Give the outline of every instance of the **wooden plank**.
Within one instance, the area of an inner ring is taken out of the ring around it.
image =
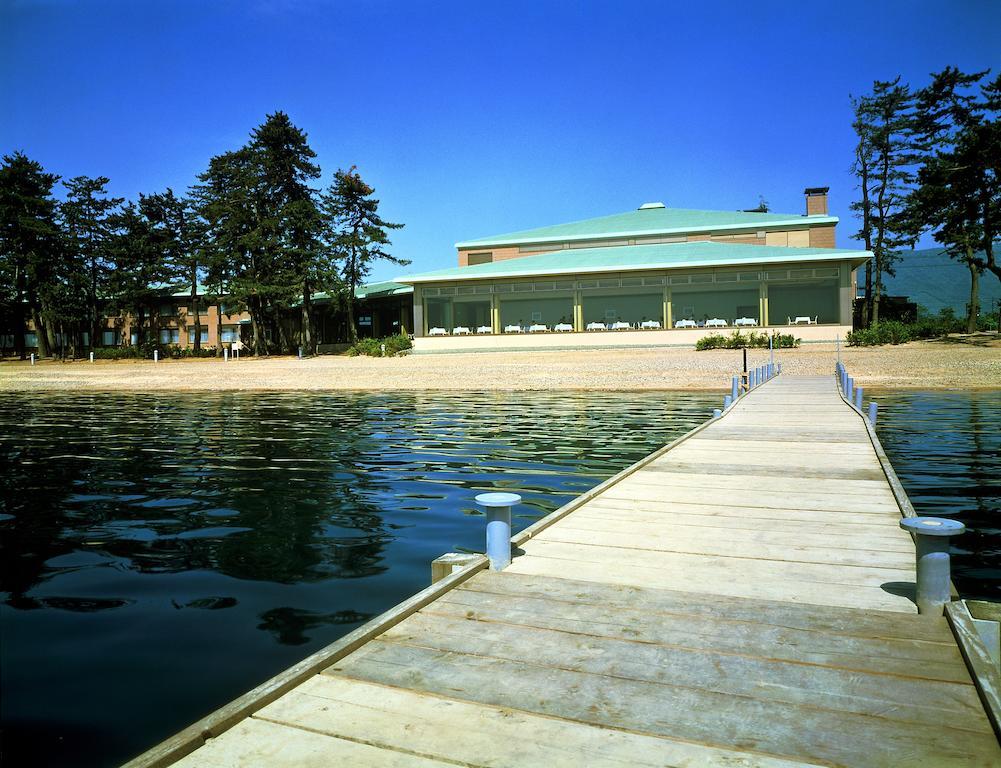
[[[858,767],[899,765],[990,766],[1000,755],[993,734],[941,726],[930,728],[880,717],[819,709],[704,690],[665,686],[654,682],[619,679],[521,662],[442,651],[375,640],[323,673],[342,676],[564,719],[730,749],[742,749],[786,758]]]
[[[909,580],[889,575],[892,571],[886,568],[887,578],[877,578],[863,569],[781,563],[764,563],[733,558],[692,556],[670,553],[660,556],[664,564],[636,563],[641,553],[607,553],[599,557],[575,547],[572,552],[565,545],[543,542],[545,549],[534,549],[532,557],[517,558],[510,567],[512,572],[553,577],[569,576],[579,580],[616,584],[643,584],[662,589],[700,590],[707,593],[743,597],[786,600],[792,603],[872,608],[912,613],[915,607],[910,599],[881,589],[880,584],[913,582],[913,575]],[[809,579],[795,571],[814,570]],[[858,584],[845,583],[852,578],[859,580]]]
[[[654,614],[628,607],[616,607],[613,613],[606,605],[552,600],[545,597],[522,597],[464,590],[456,590],[421,611],[427,615],[441,615],[463,620],[510,624],[647,643],[754,656],[762,658],[886,674],[970,684],[970,677],[955,644],[916,640],[821,631],[750,620],[735,620],[725,615]]]
[[[750,768],[792,768],[803,763],[612,729],[600,728],[510,708],[498,707],[339,677],[319,675],[262,710],[257,717],[293,725],[317,732],[435,757],[453,764],[500,768],[542,765],[552,768],[609,768],[717,765],[738,765]]]
[[[620,586],[563,578],[556,580],[506,571],[500,572],[483,571],[456,589],[456,595],[467,592],[496,594],[510,599],[533,598],[602,607],[611,613],[630,608],[652,616],[661,616],[665,621],[677,616],[708,618],[725,618],[730,621],[771,624],[775,626],[831,634],[882,639],[913,640],[955,647],[955,641],[946,623],[939,617],[873,610],[861,611],[852,608],[814,607],[767,599],[747,599],[676,589],[657,589],[639,585]]]
[[[649,552],[669,552],[699,555],[752,558],[764,560],[859,566],[863,567],[878,561],[881,567],[907,568],[914,563],[914,554],[885,548],[873,547],[860,540],[855,548],[835,548],[826,543],[814,547],[790,542],[768,543],[762,535],[753,531],[747,540],[700,535],[680,536],[674,526],[669,533],[650,532],[647,525],[619,531],[602,530],[598,531],[566,526],[541,533],[537,540],[596,546],[605,546]]]
[[[614,678],[612,686],[620,680],[655,682],[673,690],[661,692],[663,697],[678,695],[677,688],[696,689],[830,710],[876,716],[906,722],[966,729],[976,722],[979,732],[992,733],[973,685],[926,679],[920,679],[754,656],[746,653],[726,652],[566,632],[561,630],[472,620],[420,612],[381,635],[379,641],[519,662],[531,647],[531,664]]]
[[[1001,738],[1001,679],[996,662],[992,658],[984,645],[965,604],[961,601],[955,601],[946,605],[945,613],[978,691],[985,711],[998,737]]]
[[[181,768],[245,768],[249,766],[267,766],[271,768],[296,768],[344,765],[361,768],[432,768],[453,767],[455,763],[447,763],[395,750],[390,750],[286,725],[250,718],[237,724],[223,736],[209,740],[198,752],[181,759],[175,764]]]

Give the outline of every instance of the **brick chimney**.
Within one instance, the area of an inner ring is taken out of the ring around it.
[[[813,188],[806,188],[804,191],[806,199],[806,216],[819,215],[827,216],[828,212],[828,195],[829,187],[815,187]]]

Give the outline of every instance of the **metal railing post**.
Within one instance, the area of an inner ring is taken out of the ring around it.
[[[875,427],[877,418],[878,404],[874,401],[870,401],[868,409],[868,419],[872,427]]]
[[[733,402],[731,395],[725,395],[723,403],[723,409],[725,410],[730,408]]]
[[[863,398],[863,387],[860,386],[855,389],[855,404],[856,408],[860,411],[862,410]]]
[[[739,376],[732,376],[731,400],[735,402],[739,396]]]

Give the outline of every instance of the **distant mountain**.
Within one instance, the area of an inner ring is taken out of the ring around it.
[[[896,277],[885,276],[886,294],[890,296],[903,296],[923,307],[933,314],[937,314],[943,307],[952,307],[957,316],[965,316],[970,287],[969,271],[965,265],[949,256],[940,249],[905,251],[895,268]],[[996,302],[1001,296],[1001,281],[992,273],[986,271],[980,275],[980,305],[982,313],[996,311]],[[860,280],[865,271],[860,269]]]

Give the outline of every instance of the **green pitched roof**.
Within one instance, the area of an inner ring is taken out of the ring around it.
[[[572,249],[470,266],[451,268],[397,278],[400,283],[416,283],[571,274],[707,267],[738,266],[748,264],[764,264],[848,260],[860,265],[873,256],[870,252],[844,249],[780,247],[703,241],[699,242]]]
[[[360,299],[367,298],[373,298],[381,296],[388,296],[411,293],[413,292],[413,287],[396,282],[387,281],[358,286],[355,291],[355,296]]]
[[[807,216],[793,214],[703,210],[659,207],[651,207],[613,215],[459,242],[454,245],[458,248],[471,248],[532,243],[575,241],[600,238],[648,236],[707,231],[716,231],[786,226],[803,226],[819,224],[837,224],[838,217],[817,215]]]

